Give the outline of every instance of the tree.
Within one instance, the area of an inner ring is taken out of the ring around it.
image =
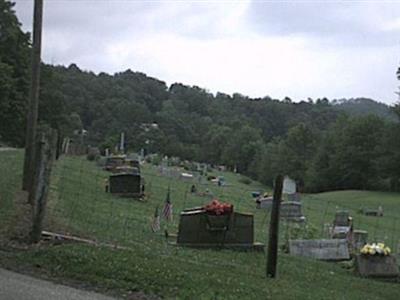
[[[25,126],[27,103],[28,85],[29,43],[29,34],[23,33],[20,25],[13,9],[14,3],[4,0],[0,0],[0,138],[14,145],[22,146],[24,142]]]

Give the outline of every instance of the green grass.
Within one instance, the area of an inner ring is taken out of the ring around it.
[[[360,278],[354,275],[352,270],[344,269],[338,264],[321,262],[280,254],[277,279],[266,279],[265,274],[266,257],[264,253],[240,252],[225,250],[199,250],[172,246],[167,244],[162,233],[153,233],[149,226],[156,206],[163,204],[168,186],[171,186],[171,197],[174,207],[174,221],[166,226],[170,232],[177,232],[179,212],[184,208],[200,205],[210,200],[203,197],[193,196],[187,193],[191,183],[158,175],[156,167],[146,166],[143,170],[150,196],[146,203],[112,196],[104,192],[103,182],[108,175],[93,163],[80,158],[67,157],[58,162],[54,171],[46,223],[47,229],[99,240],[129,247],[132,250],[117,250],[108,248],[74,244],[40,247],[27,251],[10,254],[11,258],[0,258],[0,263],[4,265],[16,264],[25,268],[32,268],[53,278],[66,278],[86,283],[107,290],[117,290],[124,295],[129,291],[142,291],[148,294],[156,294],[168,299],[400,299],[399,285]],[[400,194],[351,191],[344,191],[303,196],[304,212],[315,231],[315,236],[323,236],[322,225],[331,222],[337,207],[351,210],[357,228],[368,230],[371,237],[386,233],[388,242],[399,240],[399,232],[392,220],[400,211]],[[197,184],[200,190],[210,189],[221,200],[233,203],[237,211],[254,213],[256,240],[266,243],[269,219],[265,211],[256,210],[249,191],[269,189],[255,182],[248,185],[239,183],[240,174],[222,173],[230,185],[225,187],[203,184]],[[372,208],[382,205],[385,210],[385,218],[361,217],[355,213],[361,205]],[[21,153],[14,152],[13,161],[22,160]],[[281,242],[287,227],[281,225]],[[0,153],[0,161],[4,163],[12,158],[2,159],[4,153]]]
[[[21,188],[22,179],[23,151],[4,151],[0,152],[0,233],[5,230],[10,221],[11,215],[12,217],[13,199],[16,191]]]

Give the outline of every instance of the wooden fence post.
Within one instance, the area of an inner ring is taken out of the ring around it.
[[[283,179],[283,175],[278,175],[275,180],[272,209],[271,213],[271,217],[269,231],[268,253],[267,262],[267,269],[266,271],[267,277],[274,278],[276,275],[276,271],[278,255],[278,246],[279,224],[279,216],[281,200],[282,195]]]
[[[44,217],[50,183],[50,176],[55,153],[57,139],[55,131],[51,130],[49,134],[42,133],[39,135],[40,139],[37,142],[36,146],[35,169],[32,188],[29,194],[29,200],[32,205],[33,217],[33,223],[30,238],[32,243],[36,243],[40,241]]]

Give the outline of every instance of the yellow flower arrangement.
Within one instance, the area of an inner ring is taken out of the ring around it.
[[[380,255],[385,256],[390,255],[391,251],[391,249],[383,244],[383,243],[375,243],[371,244],[367,244],[360,250],[361,254],[368,255]]]

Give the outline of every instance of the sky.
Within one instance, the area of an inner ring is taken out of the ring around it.
[[[171,84],[175,82],[198,86],[211,92],[238,93],[252,97],[269,97],[281,99],[287,96],[296,101],[326,97],[330,99],[365,97],[389,104],[397,103],[398,97],[395,93],[400,85],[395,74],[400,62],[400,1],[328,1],[259,1],[255,0],[219,1],[198,1],[74,0],[45,0],[42,59],[47,63],[62,65],[77,64],[81,69],[96,72],[116,73],[129,69],[142,72]],[[14,0],[16,13],[25,31],[32,31],[33,0]]]

